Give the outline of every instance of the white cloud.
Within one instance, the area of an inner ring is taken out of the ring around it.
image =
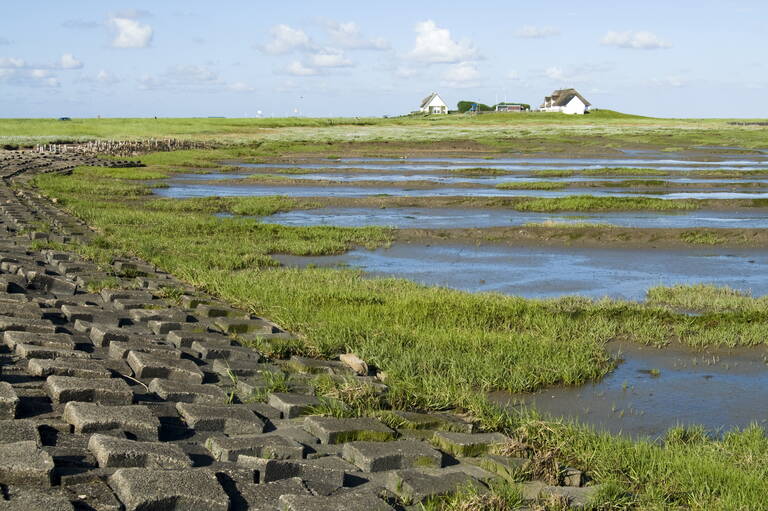
[[[11,43],[10,40],[4,37],[0,37],[0,46],[3,45],[8,45]]]
[[[593,80],[597,74],[607,72],[612,70],[614,66],[610,63],[600,63],[598,62],[572,66],[565,68],[558,66],[551,66],[542,71],[541,75],[551,80],[558,82],[562,85],[569,83],[587,83]]]
[[[328,21],[326,24],[330,36],[335,45],[348,49],[365,50],[385,50],[390,48],[389,42],[382,38],[368,38],[363,35],[358,25],[354,22],[344,22]]]
[[[288,67],[287,70],[288,74],[296,76],[313,76],[319,74],[319,72],[317,69],[306,66],[298,60],[294,60]]]
[[[650,80],[650,85],[663,88],[676,88],[685,87],[690,82],[687,78],[680,75],[674,75],[661,78],[655,78]]]
[[[102,69],[96,75],[96,81],[102,84],[108,85],[117,83],[121,80],[118,77],[107,71]]]
[[[401,78],[410,78],[416,76],[420,74],[421,70],[417,68],[413,68],[405,66],[400,66],[395,69],[395,76]]]
[[[443,73],[442,78],[445,85],[458,88],[476,86],[476,81],[480,74],[475,64],[468,62],[462,62],[451,66]]]
[[[305,50],[311,48],[312,45],[309,37],[303,30],[294,28],[284,24],[280,24],[271,28],[270,32],[272,39],[264,46],[263,51],[268,54],[275,55],[280,55],[289,53],[295,50]]]
[[[320,53],[314,54],[309,57],[309,63],[311,67],[326,68],[350,67],[354,65],[352,61],[347,58],[341,53],[329,53],[324,52]]]
[[[130,17],[120,17],[116,16],[109,19],[109,24],[115,32],[115,37],[112,42],[112,47],[123,48],[145,48],[150,45],[153,35],[153,30],[151,26],[140,22]]]
[[[560,35],[560,30],[554,27],[548,26],[543,26],[539,27],[530,25],[527,25],[522,27],[515,32],[515,36],[521,38],[545,38]]]
[[[59,66],[63,69],[79,69],[83,67],[83,63],[76,58],[70,53],[66,53],[61,56]]]
[[[218,74],[211,70],[203,66],[193,65],[179,65],[171,68],[165,73],[165,77],[175,81],[192,82],[210,82],[218,80]]]
[[[250,86],[244,82],[239,81],[229,84],[228,89],[234,92],[252,92],[258,90],[254,87]]]
[[[544,74],[547,78],[554,80],[562,81],[566,80],[566,74],[562,68],[555,66],[545,69]]]
[[[453,40],[449,29],[439,28],[433,20],[427,20],[416,25],[415,30],[417,35],[414,47],[408,55],[412,59],[427,63],[455,63],[478,59],[479,53],[472,43],[467,40],[458,41]]]
[[[0,69],[15,69],[22,68],[26,67],[26,62],[22,59],[10,57],[10,58],[6,57],[2,57],[0,60]]]
[[[29,75],[34,78],[40,79],[47,78],[51,76],[51,72],[49,70],[41,69],[33,69],[29,71]]]
[[[601,39],[601,44],[608,46],[614,46],[622,48],[650,50],[655,49],[664,49],[672,47],[668,42],[664,41],[655,34],[647,31],[626,31],[620,32],[614,31],[610,31]]]
[[[28,69],[23,66],[5,67],[0,66],[0,81],[13,85],[21,87],[32,87],[55,88],[60,86],[59,80],[46,69]]]

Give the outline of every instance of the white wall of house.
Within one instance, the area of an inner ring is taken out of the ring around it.
[[[444,102],[439,95],[435,95],[432,99],[428,104],[421,108],[421,112],[425,113],[434,114],[447,114],[448,108]]]
[[[586,106],[578,97],[574,97],[568,102],[569,103],[562,108],[562,112],[566,114],[584,114],[586,110]]]

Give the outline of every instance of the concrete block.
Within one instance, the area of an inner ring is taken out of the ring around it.
[[[211,453],[214,458],[220,461],[228,461],[235,462],[240,455],[253,456],[270,459],[303,459],[305,449],[303,445],[293,440],[279,436],[271,435],[259,435],[257,436],[229,437],[211,437],[206,442],[206,447]]]
[[[225,391],[216,385],[206,384],[189,384],[181,382],[156,378],[148,384],[149,390],[164,400],[189,403],[220,405],[226,404],[228,400],[228,396]]]
[[[52,401],[57,404],[61,404],[72,401],[89,402],[107,405],[130,405],[133,401],[133,392],[125,381],[115,378],[83,378],[63,376],[49,376],[46,381],[45,388]]]
[[[10,485],[47,487],[51,485],[51,477],[54,466],[54,461],[48,453],[39,448],[35,441],[22,441],[11,444],[0,444],[0,480],[3,484]]]
[[[19,403],[19,399],[13,387],[8,382],[0,382],[0,419],[14,419],[16,415]]]
[[[434,434],[432,442],[436,447],[455,456],[468,457],[472,457],[481,455],[490,451],[495,447],[502,446],[510,440],[508,437],[500,433],[479,433],[473,434],[454,432],[445,432],[439,431]]]
[[[244,407],[236,405],[222,406],[214,406],[181,402],[176,405],[177,410],[189,427],[199,431],[218,431],[230,435],[250,435],[259,434],[264,431],[264,422],[257,417],[252,411]]]
[[[185,359],[174,359],[157,356],[153,354],[141,353],[136,351],[132,351],[128,354],[127,361],[137,378],[143,379],[158,378],[163,378],[174,381],[193,384],[201,384],[204,378],[202,371],[192,361]]]
[[[181,469],[193,466],[192,462],[178,446],[169,443],[133,441],[100,434],[95,434],[90,437],[88,448],[95,457],[100,467],[104,468],[111,467],[140,467],[162,469]]]
[[[389,442],[353,442],[345,443],[343,449],[343,458],[358,467],[365,472],[378,472],[388,470],[432,467],[439,469],[442,465],[443,454],[424,442],[409,440]]]
[[[268,404],[274,408],[279,410],[283,413],[283,418],[294,418],[308,413],[313,406],[317,406],[321,403],[319,399],[313,396],[291,393],[270,393],[268,397]]]
[[[157,441],[160,427],[159,419],[154,415],[148,407],[140,405],[122,406],[103,406],[98,404],[77,402],[70,402],[65,405],[62,419],[71,425],[76,433],[96,433],[116,430],[125,432],[140,440]]]
[[[126,511],[152,510],[175,511],[228,511],[230,502],[228,497],[219,483],[214,472],[202,469],[192,470],[164,470],[140,468],[120,468],[109,478],[108,483],[125,506]]]
[[[369,418],[348,418],[340,419],[332,417],[312,417],[305,418],[304,428],[319,439],[322,444],[335,444],[353,441],[384,441],[393,440],[397,433],[377,420]]]

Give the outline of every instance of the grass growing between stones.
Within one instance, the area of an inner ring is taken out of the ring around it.
[[[563,461],[584,469],[605,486],[601,509],[760,509],[767,490],[768,441],[760,428],[730,433],[717,441],[687,430],[674,430],[663,443],[627,440],[577,426],[499,410],[483,399],[485,390],[525,391],[556,383],[576,384],[605,375],[612,363],[603,347],[615,338],[658,345],[676,341],[691,345],[763,345],[768,324],[764,300],[708,288],[704,294],[718,298],[709,302],[693,297],[699,290],[684,287],[653,289],[649,304],[575,298],[535,300],[491,294],[473,294],[441,288],[430,288],[400,279],[367,279],[359,272],[347,270],[275,268],[271,253],[314,254],[335,253],[356,245],[378,246],[389,241],[389,232],[383,229],[297,228],[263,224],[253,219],[213,219],[210,213],[221,208],[223,199],[188,200],[177,208],[168,201],[145,201],[147,188],[120,178],[86,176],[77,172],[71,176],[39,176],[36,185],[102,233],[92,244],[81,248],[87,255],[103,260],[119,254],[135,254],[236,305],[269,318],[301,336],[302,343],[293,343],[282,352],[331,357],[350,350],[388,373],[388,404],[400,408],[462,408],[478,418],[485,429],[505,431],[540,451],[556,450]],[[376,407],[374,396],[358,389],[332,385],[319,379],[315,384],[322,395],[346,406],[326,405],[325,414],[361,415]],[[251,198],[254,211],[268,212],[291,205],[289,198]],[[708,307],[706,315],[692,316],[675,312],[682,303]]]

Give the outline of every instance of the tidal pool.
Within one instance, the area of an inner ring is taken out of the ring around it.
[[[545,222],[568,223],[580,223],[584,222],[616,225],[622,227],[655,228],[688,228],[697,227],[720,228],[768,228],[768,213],[753,211],[699,211],[670,214],[654,212],[588,213],[571,214],[532,213],[498,209],[422,208],[325,208],[319,209],[290,211],[262,218],[263,222],[294,226],[312,226],[327,225],[351,227],[374,226],[388,226],[398,228],[479,228],[511,226]]]
[[[698,352],[680,345],[657,348],[627,343],[611,344],[607,348],[622,361],[613,371],[600,381],[575,387],[553,387],[531,394],[513,394],[498,392],[490,394],[492,400],[505,406],[514,407],[525,405],[549,415],[569,418],[605,431],[627,434],[634,437],[659,437],[672,427],[679,425],[700,425],[715,433],[737,427],[743,428],[753,423],[768,426],[768,412],[758,404],[768,402],[768,370],[764,358],[768,353],[764,347],[729,349],[720,347]]]
[[[406,278],[423,284],[449,287],[474,292],[493,292],[537,298],[577,295],[597,298],[608,297],[643,301],[647,288],[659,285],[706,283],[751,291],[755,296],[768,294],[768,252],[757,249],[709,249],[661,250],[613,249],[458,245],[396,244],[391,247],[374,250],[354,250],[343,255],[318,257],[276,256],[283,264],[290,266],[343,266],[363,269],[369,276],[392,276]]]

